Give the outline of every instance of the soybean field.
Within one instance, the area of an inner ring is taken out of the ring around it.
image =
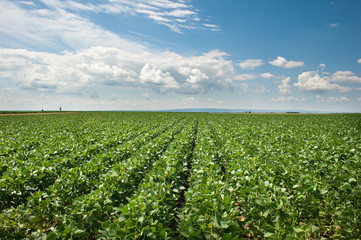
[[[0,239],[243,239],[361,239],[361,114],[234,114],[135,112],[78,112],[74,113],[47,115],[0,116]]]

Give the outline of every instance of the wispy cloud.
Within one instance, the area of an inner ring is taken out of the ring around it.
[[[352,101],[348,98],[343,96],[341,97],[329,97],[328,100],[329,103],[334,102],[343,102]]]
[[[339,24],[341,23],[331,23],[328,25],[332,28],[335,28],[341,25]]]
[[[142,97],[148,100],[150,99],[150,97],[148,93],[144,93],[140,95],[142,96]]]
[[[123,48],[134,51],[142,51],[144,46],[120,37],[116,34],[106,30],[84,18],[70,12],[59,10],[58,5],[62,6],[63,2],[53,1],[45,1],[48,4],[52,3],[51,8],[43,9],[34,8],[28,9],[24,9],[12,2],[0,0],[0,33],[2,37],[0,40],[0,45],[15,48],[28,48],[30,45],[32,49],[36,49],[56,51],[67,49],[82,49],[94,46],[102,46]]]
[[[208,29],[212,31],[219,31],[220,27],[214,24],[202,23],[197,10],[191,5],[188,2],[180,0],[106,0],[102,3],[97,4],[91,3],[83,3],[73,0],[64,1],[56,0],[50,1],[42,1],[51,8],[57,9],[100,12],[111,14],[122,14],[130,16],[137,16],[135,15],[143,16],[159,24],[166,26],[175,32],[182,33],[184,29]]]
[[[290,95],[291,96],[281,96],[277,98],[272,98],[271,101],[284,102],[304,102],[307,100],[304,97],[300,98],[295,97]]]
[[[277,59],[272,60],[274,61],[269,61],[270,64],[274,66],[285,68],[292,68],[304,66],[304,62],[300,61],[289,61],[284,58],[280,56],[278,56]]]
[[[181,100],[183,100],[183,103],[189,104],[190,103],[194,103],[198,101],[193,97],[185,97]]]
[[[0,88],[0,92],[12,92],[10,93],[16,92],[16,89],[14,88]]]
[[[271,91],[269,90],[265,87],[266,86],[261,85],[257,85],[255,89],[254,88],[254,92],[259,93],[267,93]]]
[[[319,69],[323,71],[325,69],[326,65],[322,63],[322,64],[319,65],[318,68]]]
[[[322,103],[327,102],[327,103],[342,102],[346,102],[351,101],[350,99],[344,96],[338,97],[334,97],[332,96],[325,99],[325,98],[319,95],[316,96],[316,100],[318,103]]]
[[[35,3],[31,1],[15,1],[16,3],[25,5],[30,6],[35,6]]]
[[[210,24],[204,23],[203,26],[204,26],[212,31],[220,31],[220,29],[221,31],[220,26],[214,24]]]

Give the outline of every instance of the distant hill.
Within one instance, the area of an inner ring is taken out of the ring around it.
[[[262,110],[256,109],[232,109],[212,108],[186,108],[184,109],[177,109],[159,110],[159,112],[198,112],[219,113],[243,113],[247,112],[256,113],[332,113],[334,112],[316,111],[295,110]]]

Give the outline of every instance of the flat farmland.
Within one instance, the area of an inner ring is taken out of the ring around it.
[[[121,112],[80,112],[63,114],[2,116],[0,122],[0,239],[329,239],[361,239],[361,114],[325,114],[317,115],[295,114],[220,114],[196,113]]]

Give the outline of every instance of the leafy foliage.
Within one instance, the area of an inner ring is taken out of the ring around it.
[[[216,239],[323,239],[327,238],[344,239],[359,239],[361,234],[361,114],[305,115],[221,114],[175,113],[82,112],[52,115],[0,116],[0,238],[5,239]]]

